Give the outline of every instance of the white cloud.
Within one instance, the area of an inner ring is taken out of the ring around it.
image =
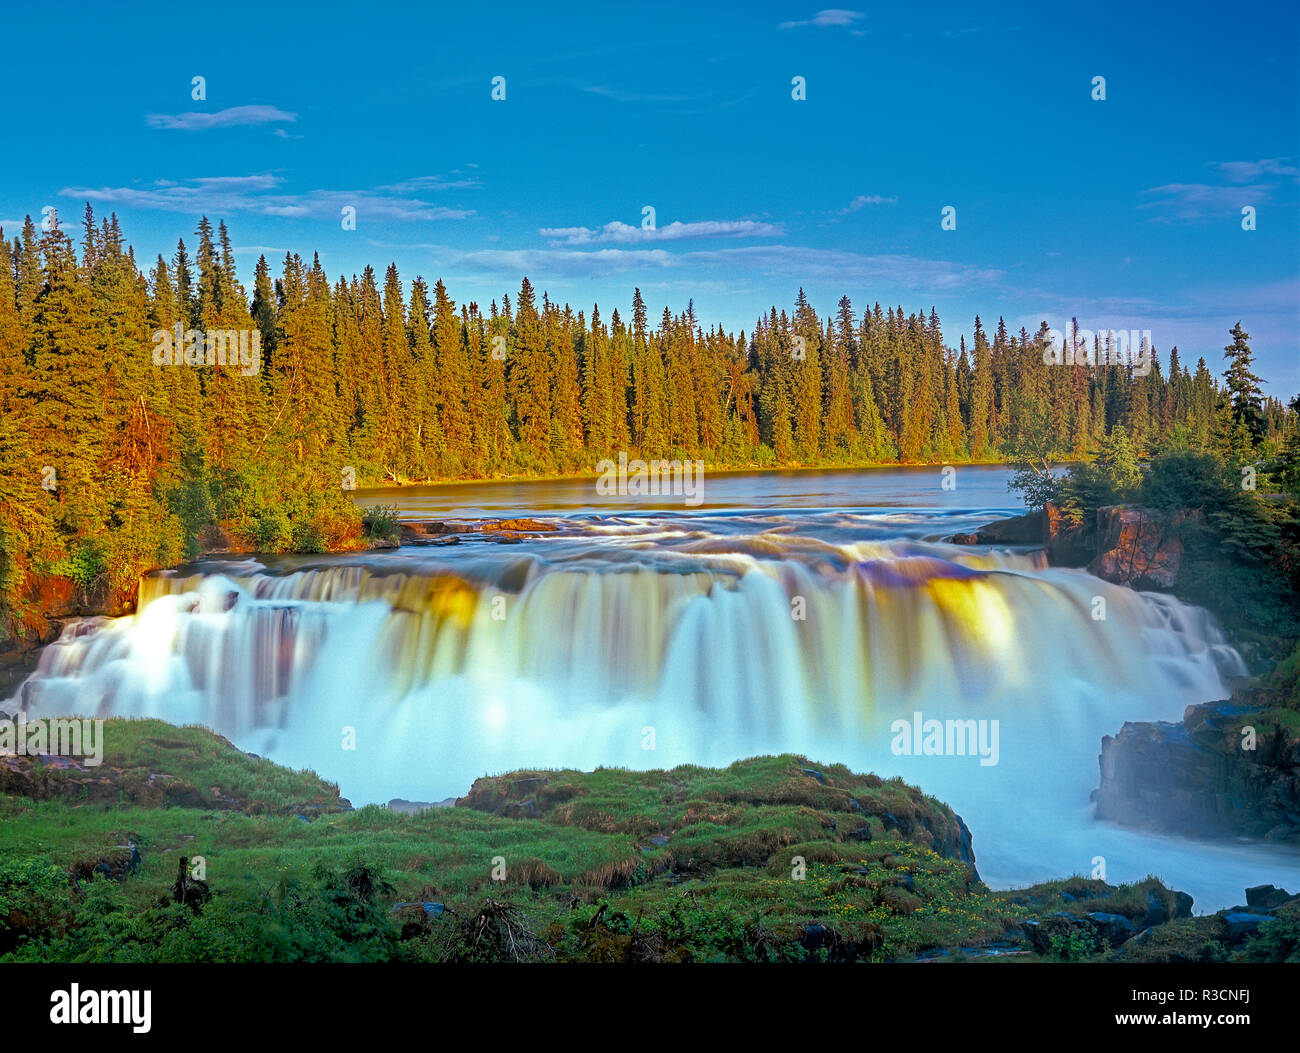
[[[674,253],[663,249],[599,249],[588,251],[572,248],[459,251],[447,248],[437,252],[439,265],[450,272],[515,282],[522,273],[540,282],[562,278],[598,278],[609,274],[637,270],[691,274],[691,281],[715,279],[733,288],[759,277],[776,278],[794,285],[816,281],[834,283],[837,287],[881,285],[929,292],[1000,283],[1005,273],[1001,270],[903,255],[866,255],[846,251],[783,245],[755,245]]]
[[[1147,189],[1141,192],[1150,199],[1140,204],[1140,208],[1157,210],[1156,221],[1167,222],[1174,220],[1204,220],[1216,216],[1239,215],[1242,207],[1272,201],[1280,180],[1293,183],[1300,179],[1300,170],[1283,159],[1263,159],[1258,161],[1216,162],[1212,166],[1221,178],[1219,182],[1172,183]],[[1271,182],[1259,182],[1261,177],[1274,177]]]
[[[1155,198],[1138,207],[1161,210],[1156,219],[1167,221],[1171,219],[1196,220],[1205,219],[1216,214],[1239,214],[1242,207],[1268,200],[1272,187],[1260,185],[1250,187],[1213,185],[1201,183],[1174,183],[1148,189],[1142,192]]]
[[[516,281],[522,275],[539,275],[547,278],[564,277],[587,278],[634,270],[661,269],[673,266],[677,257],[662,249],[637,250],[605,249],[590,251],[552,249],[532,250],[507,250],[489,249],[451,255],[447,261],[450,266],[471,273]]]
[[[780,226],[758,221],[738,220],[734,221],[701,221],[684,223],[677,220],[665,226],[648,229],[615,221],[596,229],[583,227],[541,228],[538,233],[555,244],[580,245],[609,243],[626,244],[673,241],[701,238],[765,237],[776,236],[782,233]]]
[[[466,219],[476,214],[474,210],[436,206],[418,198],[390,192],[381,187],[375,190],[314,190],[299,194],[271,192],[283,182],[280,178],[271,174],[233,177],[209,177],[180,181],[158,181],[151,185],[136,187],[67,187],[60,191],[61,196],[136,208],[194,214],[220,214],[247,213],[288,218],[337,218],[344,206],[355,206],[360,220],[418,221]]]
[[[864,13],[856,11],[843,9],[828,9],[817,12],[811,19],[785,22],[780,24],[779,29],[791,29],[811,26],[820,28],[829,27],[848,27],[865,18]]]
[[[295,122],[298,115],[271,106],[259,105],[249,105],[229,108],[214,112],[189,112],[171,115],[165,114],[150,114],[145,118],[150,127],[169,130],[200,131],[216,128],[259,125],[268,123]]]
[[[683,261],[705,266],[737,267],[793,282],[825,281],[845,285],[883,284],[924,291],[942,291],[970,286],[996,284],[1005,276],[1002,270],[941,260],[920,258],[903,254],[866,255],[842,250],[780,245],[766,245],[689,252],[682,257]]]
[[[859,211],[868,205],[889,204],[895,204],[898,200],[897,196],[867,195],[858,195],[843,209],[839,210],[837,214],[844,215]]]
[[[379,186],[376,190],[398,193],[407,193],[431,190],[472,189],[483,186],[481,180],[474,178],[467,178],[451,180],[439,175],[413,177],[394,184]]]
[[[1215,167],[1226,181],[1233,183],[1245,183],[1254,181],[1263,175],[1269,175],[1295,178],[1300,177],[1300,169],[1287,163],[1285,159],[1263,159],[1255,162],[1240,161],[1215,163]]]

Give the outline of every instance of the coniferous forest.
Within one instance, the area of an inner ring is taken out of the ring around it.
[[[310,552],[349,546],[361,531],[350,484],[594,472],[595,461],[623,451],[650,459],[701,459],[711,468],[993,461],[1008,456],[1030,419],[1046,427],[1048,445],[1061,459],[1086,459],[1120,426],[1140,457],[1174,444],[1246,458],[1281,447],[1295,432],[1295,412],[1260,394],[1243,328],[1234,330],[1233,374],[1221,385],[1216,357],[1151,347],[1152,368],[1142,376],[1123,364],[1044,366],[1047,324],[1032,333],[975,317],[972,343],[946,341],[938,314],[843,296],[830,317],[821,317],[800,291],[791,310],[774,307],[747,332],[729,332],[696,315],[692,302],[653,312],[637,289],[626,305],[559,305],[527,280],[488,305],[458,302],[444,284],[387,270],[331,279],[317,258],[258,259],[250,288],[239,280],[226,224],[202,219],[192,241],[142,267],[113,216],[98,221],[87,204],[79,246],[56,218],[39,231],[29,216],[17,238],[0,237],[0,584],[9,635],[19,631],[37,581],[54,574],[78,585],[128,589],[141,573],[217,547]],[[155,365],[155,332],[254,331],[261,340],[260,367]]]

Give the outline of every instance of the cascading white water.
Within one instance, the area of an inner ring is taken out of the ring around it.
[[[1045,568],[1040,554],[989,553],[915,540],[833,542],[795,534],[790,525],[757,520],[723,531],[647,520],[596,524],[584,537],[493,551],[489,557],[337,560],[291,573],[272,573],[255,564],[145,579],[136,617],[76,623],[47,651],[19,697],[28,714],[137,715],[211,726],[244,748],[330,777],[357,803],[399,797],[432,800],[463,793],[477,775],[523,767],[669,767],[681,763],[723,764],[759,753],[793,752],[908,779],[954,807],[974,830],[977,860],[985,880],[1000,886],[1090,870],[1104,856],[1110,881],[1135,879],[1177,865],[1168,880],[1196,895],[1201,909],[1240,901],[1242,885],[1300,873],[1300,857],[1260,854],[1143,837],[1092,821],[1087,795],[1096,784],[1100,740],[1127,720],[1178,719],[1188,704],[1227,696],[1226,680],[1246,671],[1206,613],[1165,596],[1132,592],[1076,571]],[[896,720],[911,721],[997,721],[996,764],[971,756],[898,755]],[[1208,851],[1221,855],[1214,875],[1200,861]]]

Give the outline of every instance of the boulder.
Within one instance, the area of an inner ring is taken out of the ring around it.
[[[413,801],[402,799],[391,799],[387,805],[388,810],[410,815],[415,815],[437,806],[431,802]]]
[[[1260,885],[1246,889],[1246,902],[1249,907],[1262,911],[1268,911],[1293,901],[1300,900],[1300,894],[1291,894],[1284,890],[1271,885]]]
[[[1078,915],[1059,910],[1041,919],[1030,919],[1021,923],[1021,929],[1029,943],[1038,954],[1047,955],[1053,952],[1053,939],[1061,936],[1072,937],[1083,936],[1096,951],[1117,946],[1136,933],[1131,923],[1121,916],[1097,912],[1093,915]],[[1126,935],[1121,922],[1129,927]]]
[[[1137,934],[1137,930],[1133,923],[1126,917],[1119,914],[1100,912],[1090,912],[1085,916],[1092,924],[1097,935],[1111,947],[1117,947]]]
[[[1084,914],[1074,914],[1067,911],[1057,911],[1041,919],[1031,919],[1021,923],[1021,928],[1027,940],[1037,953],[1045,955],[1052,953],[1052,940],[1059,936],[1082,936],[1098,951],[1117,948],[1137,936],[1138,930],[1130,919],[1120,914],[1094,911]]]
[[[808,951],[815,951],[820,949],[828,943],[830,938],[830,929],[818,922],[809,922],[804,925],[799,943]]]
[[[1042,512],[1032,512],[1025,515],[1001,519],[980,528],[977,532],[952,535],[948,540],[956,544],[1007,545],[1042,545],[1044,540],[1044,518]]]
[[[1255,932],[1261,925],[1274,919],[1268,915],[1248,912],[1238,908],[1220,912],[1218,916],[1223,919],[1226,926],[1228,943],[1233,944],[1240,943]]]
[[[483,523],[477,528],[483,532],[554,532],[557,528],[554,522],[528,518],[516,518]]]
[[[431,521],[413,521],[400,523],[401,539],[406,542],[420,542],[428,539],[452,535],[472,533],[474,529],[472,524],[465,522]]]

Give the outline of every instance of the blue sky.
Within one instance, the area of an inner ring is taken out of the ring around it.
[[[29,7],[6,14],[10,46],[0,70],[9,143],[22,149],[0,174],[0,220],[11,237],[23,215],[53,204],[73,224],[87,199],[100,211],[116,210],[143,263],[192,235],[200,214],[228,222],[246,284],[257,256],[318,250],[331,278],[395,260],[403,277],[444,278],[457,301],[514,295],[522,275],[576,309],[626,312],[634,285],[642,287],[653,317],[694,297],[700,319],[747,331],[772,302],[789,310],[800,285],[824,315],[848,292],[858,309],[874,301],[939,312],[952,345],[980,312],[991,329],[1000,313],[1013,329],[1078,317],[1082,328],[1149,329],[1163,360],[1172,344],[1220,372],[1228,328],[1241,317],[1273,395],[1300,391],[1300,19],[1293,4],[1015,5],[887,5],[824,9],[813,3],[571,4],[561,13],[500,1],[401,9],[330,3],[224,5],[208,18],[183,5]],[[957,230],[940,230],[941,209],[957,208]],[[1257,208],[1257,230],[1240,229],[1244,205]],[[342,230],[340,209],[357,208],[356,231]],[[791,99],[793,76],[806,77],[806,101]],[[206,77],[206,100],[191,99],[193,76]],[[1091,99],[1093,77],[1106,77],[1106,101]],[[506,77],[506,100],[492,100],[492,77]],[[643,206],[654,206],[657,230],[642,230]]]

